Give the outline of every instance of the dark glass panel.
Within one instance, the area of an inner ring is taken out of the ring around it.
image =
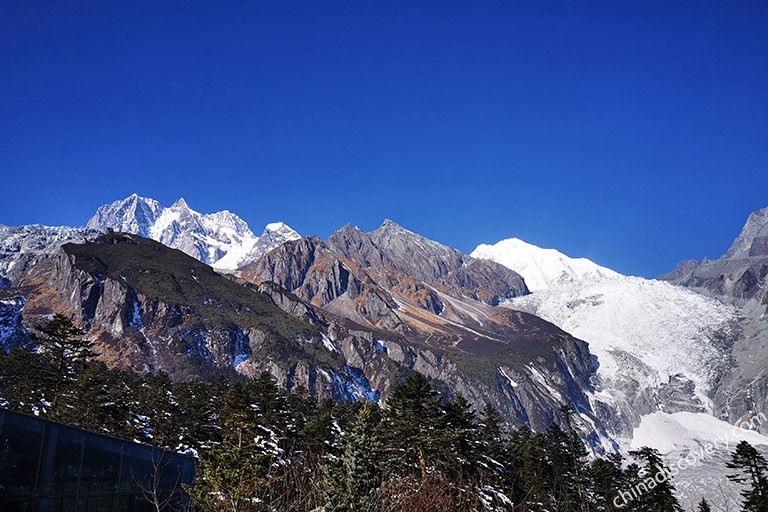
[[[112,496],[92,496],[88,498],[88,503],[87,512],[112,512],[116,509],[114,504],[115,498]]]
[[[0,494],[29,494],[33,493],[38,471],[42,441],[42,432],[34,431],[36,426],[30,421],[12,421],[7,414],[0,434]]]
[[[89,494],[114,492],[117,487],[121,457],[120,453],[121,443],[99,438],[91,438],[87,437],[86,441],[81,474],[80,495]]]
[[[16,497],[0,496],[0,510],[4,512],[30,512],[32,503],[30,497]]]
[[[77,496],[78,483],[80,474],[80,469],[83,451],[83,433],[61,429],[56,444],[53,466],[52,485],[51,491],[44,489],[44,492],[51,492],[56,495]]]
[[[142,489],[151,489],[154,485],[154,465],[148,460],[144,460],[138,457],[126,455],[123,460],[123,465],[119,490],[122,492],[140,493]]]

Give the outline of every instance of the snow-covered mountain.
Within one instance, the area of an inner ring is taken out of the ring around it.
[[[500,241],[493,245],[481,244],[471,253],[472,257],[494,261],[514,270],[523,276],[530,291],[534,292],[558,284],[577,281],[593,277],[617,277],[618,273],[608,268],[600,266],[586,258],[572,258],[554,249],[545,249],[528,243],[517,238],[511,238]]]
[[[61,245],[70,242],[80,242],[87,238],[97,237],[98,232],[81,228],[57,226],[30,225],[13,227],[0,224],[0,288],[13,282],[27,272],[34,265],[56,253]]]
[[[503,305],[537,315],[588,343],[599,364],[597,375],[599,379],[594,399],[622,410],[625,423],[614,425],[614,432],[627,443],[642,417],[660,411],[671,413],[686,411],[713,413],[711,395],[718,379],[727,371],[729,348],[738,334],[739,311],[735,308],[697,293],[659,281],[625,276],[587,260],[570,258],[555,250],[539,248],[516,239],[509,239],[492,246],[481,246],[472,253],[475,257],[493,259],[522,274],[533,294],[506,301]]]
[[[615,276],[560,284],[507,302],[507,306],[540,316],[588,343],[599,364],[598,375],[609,394],[628,400],[637,414],[642,415],[657,411],[712,411],[710,394],[717,380],[726,370],[728,362],[728,342],[735,338],[739,314],[735,308],[688,290],[657,281],[637,277]]]
[[[207,264],[223,269],[236,269],[254,261],[270,250],[288,241],[300,238],[299,234],[283,223],[268,224],[260,237],[255,236],[246,223],[236,215],[226,210],[211,214],[203,214],[191,209],[182,197],[170,207],[164,207],[156,200],[134,194],[126,198],[100,207],[87,224],[88,228],[103,232],[109,229],[141,235],[160,242],[167,246],[178,249]]]

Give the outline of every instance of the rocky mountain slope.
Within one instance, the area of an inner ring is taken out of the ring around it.
[[[543,429],[553,421],[563,421],[561,405],[569,404],[577,411],[574,422],[596,449],[613,448],[613,442],[599,423],[589,400],[595,368],[586,344],[537,317],[492,306],[505,299],[528,292],[520,276],[497,264],[475,260],[454,250],[423,238],[388,222],[379,230],[368,234],[346,227],[326,241],[308,238],[290,242],[273,251],[242,273],[246,279],[236,283],[182,252],[137,235],[113,232],[84,243],[63,245],[53,256],[36,264],[0,296],[6,310],[4,332],[18,335],[54,311],[72,315],[94,340],[106,363],[142,371],[162,369],[181,379],[229,368],[248,376],[269,370],[286,390],[302,385],[315,395],[343,400],[382,398],[402,373],[414,368],[431,378],[437,387],[447,393],[461,392],[479,408],[490,402],[512,423]],[[266,278],[256,279],[260,268]]]
[[[260,290],[239,285],[181,251],[168,248],[153,240],[126,233],[109,233],[89,242],[63,245],[55,256],[36,265],[11,288],[4,290],[6,303],[11,295],[22,298],[16,302],[27,329],[54,311],[72,316],[97,343],[100,358],[110,365],[144,371],[164,370],[181,379],[216,369],[233,369],[246,376],[270,370],[288,390],[300,384],[319,396],[347,400],[375,394],[363,370],[346,365],[339,347],[344,344],[352,351],[360,344],[368,347],[367,362],[372,379],[381,386],[391,378],[395,367],[373,347],[373,338],[367,333],[351,334],[349,329],[328,321],[313,325],[287,314]],[[333,332],[336,345],[324,333]]]
[[[660,411],[671,413],[685,411],[715,413],[713,399],[720,380],[729,370],[732,346],[740,335],[740,313],[736,308],[667,283],[622,275],[583,259],[573,260],[561,254],[516,241],[509,244],[502,243],[472,254],[486,254],[507,263],[527,280],[529,274],[548,285],[528,296],[510,299],[503,305],[540,316],[590,344],[590,352],[597,357],[598,395],[622,411],[620,423],[609,425],[616,437],[628,443],[643,416]]]
[[[243,221],[226,211],[207,216],[191,210],[182,199],[167,209],[156,201],[135,195],[99,209],[87,228],[0,227],[0,336],[6,346],[25,342],[27,328],[52,311],[72,314],[98,339],[104,360],[142,370],[163,369],[180,376],[206,366],[249,374],[268,369],[287,390],[302,384],[321,397],[380,399],[403,371],[418,369],[448,393],[460,391],[478,407],[492,402],[509,421],[544,428],[550,421],[562,421],[561,404],[575,408],[578,426],[593,445],[612,450],[615,440],[627,446],[643,418],[658,412],[714,414],[733,423],[765,410],[768,393],[768,334],[764,316],[766,211],[755,212],[730,250],[716,261],[685,262],[664,278],[672,283],[625,276],[591,262],[513,239],[476,249],[473,257],[413,233],[389,220],[368,234],[348,225],[325,239],[299,236],[284,223],[271,224],[256,238]],[[210,261],[220,268],[239,268],[238,276],[222,277],[200,261]],[[137,235],[117,232],[98,237],[98,230],[128,229]]]
[[[236,215],[226,210],[211,214],[202,214],[191,209],[182,198],[166,209],[158,201],[133,194],[127,198],[100,207],[87,224],[88,229],[106,233],[108,228],[120,232],[132,233],[159,241],[165,245],[182,251],[209,265],[232,270],[255,260],[273,248],[287,241],[299,238],[298,234],[283,223],[269,223],[260,237],[255,236],[246,223]]]
[[[734,344],[731,353],[733,359],[728,372],[722,379],[715,393],[715,406],[717,414],[732,422],[745,421],[768,413],[768,207],[753,212],[727,252],[715,260],[684,260],[672,271],[657,278],[692,290],[737,308],[741,317],[739,324],[740,335]],[[768,422],[764,421],[759,423],[761,432],[768,433]]]
[[[604,407],[592,394],[591,378],[595,369],[585,344],[552,325],[530,314],[497,307],[502,301],[527,294],[527,287],[519,275],[496,263],[469,257],[453,249],[415,234],[389,220],[368,234],[347,225],[325,240],[308,237],[282,245],[255,263],[242,269],[241,278],[253,283],[274,283],[312,305],[382,333],[382,338],[406,340],[413,350],[431,352],[433,361],[416,367],[426,375],[444,381],[479,406],[484,402],[494,403],[510,419],[531,425],[542,425],[554,420],[561,420],[559,409],[563,403],[573,406],[583,428],[591,433],[594,441],[612,448],[612,443],[596,422],[593,404]],[[610,407],[605,407],[607,417],[611,415]]]
[[[69,242],[80,242],[98,236],[99,232],[84,228],[56,227],[37,225],[32,225],[13,227],[0,224],[0,288],[6,287],[27,273],[31,267],[57,253],[60,246]]]
[[[696,289],[704,293],[714,296],[731,298],[741,304],[750,301],[762,306],[768,306],[768,229],[768,207],[751,213],[742,230],[726,253],[714,261],[706,259],[700,262],[691,259],[682,261],[674,270],[657,278],[682,286]],[[768,312],[768,307],[764,311]]]

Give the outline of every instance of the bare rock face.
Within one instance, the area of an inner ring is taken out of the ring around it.
[[[604,447],[611,444],[608,436],[598,420],[591,399],[595,366],[586,344],[531,314],[494,307],[502,300],[529,293],[521,276],[494,262],[474,259],[454,249],[419,236],[388,220],[378,229],[368,233],[347,225],[324,241],[312,236],[284,244],[243,270],[240,278],[263,287],[285,288],[296,300],[309,304],[319,316],[336,319],[328,325],[356,325],[356,333],[371,330],[377,338],[357,346],[334,333],[346,358],[366,367],[377,354],[384,354],[389,362],[422,372],[447,393],[460,392],[479,409],[488,402],[501,411],[509,422],[544,429],[553,421],[562,421],[560,406],[567,403],[584,416],[577,416],[586,437]],[[306,311],[279,298],[285,310],[306,317]],[[614,412],[607,408],[599,413],[609,421]]]
[[[299,239],[299,235],[284,223],[269,223],[260,237],[256,237],[244,220],[226,210],[210,214],[203,214],[191,209],[182,197],[167,209],[156,200],[133,194],[125,199],[101,206],[87,224],[88,228],[103,233],[110,229],[121,232],[131,233],[156,240],[167,246],[180,250],[207,264],[223,269],[234,270],[247,263],[254,261],[273,248],[289,240]]]
[[[23,276],[36,264],[54,256],[62,245],[66,243],[79,243],[98,236],[99,232],[83,228],[57,227],[37,225],[32,225],[15,227],[0,225],[0,284],[0,288],[11,286],[16,281]]]
[[[740,335],[729,346],[729,369],[715,390],[714,399],[717,414],[731,422],[745,421],[762,413],[768,415],[768,207],[752,213],[738,236],[725,254],[714,260],[705,259],[700,262],[691,259],[680,263],[675,270],[658,278],[692,289],[738,307],[742,314],[738,327]],[[763,433],[768,432],[768,426],[763,423],[760,427]]]
[[[216,369],[254,376],[268,370],[288,391],[301,384],[319,397],[330,397],[340,400],[379,399],[381,392],[370,383],[387,387],[399,367],[373,347],[373,335],[363,332],[349,332],[318,313],[309,305],[272,283],[259,288],[236,283],[181,252],[139,236],[122,233],[111,233],[84,244],[66,244],[53,256],[37,264],[13,287],[2,291],[2,297],[18,295],[16,302],[0,300],[0,337],[6,349],[24,341],[13,337],[56,312],[72,316],[95,342],[101,359],[110,365],[142,371],[165,370],[176,378],[187,378]],[[366,354],[355,359],[362,367],[347,363],[343,351]],[[324,332],[334,333],[340,338],[331,340]]]
[[[381,227],[369,234],[351,226],[345,226],[324,242],[315,236],[287,243],[271,252],[255,263],[243,269],[243,277],[253,282],[275,282],[305,300],[369,327],[396,331],[404,335],[412,327],[400,316],[401,302],[405,301],[439,315],[445,307],[438,295],[446,294],[462,300],[466,298],[494,306],[502,300],[528,293],[524,281],[518,274],[494,262],[471,258],[454,249],[419,236],[390,221],[385,221]]]
[[[431,285],[448,294],[461,294],[494,306],[502,300],[526,294],[528,290],[521,276],[501,265],[491,261],[474,259],[450,247],[438,243],[411,232],[387,219],[381,227],[367,234],[348,226],[330,236],[328,244],[333,251],[359,264],[362,268],[369,269],[379,277],[378,281],[383,280],[385,287],[391,287],[404,275]]]
[[[745,300],[754,300],[762,304],[768,304],[768,237],[768,207],[751,213],[741,232],[726,253],[716,260],[705,259],[700,263],[693,260],[685,260],[672,272],[658,277],[682,286],[698,289],[707,294]]]
[[[66,244],[33,265],[5,291],[23,298],[5,318],[27,329],[54,311],[73,316],[95,341],[106,363],[142,371],[164,370],[181,379],[212,368],[254,376],[268,370],[287,391],[301,385],[317,396],[345,400],[385,400],[389,390],[403,372],[420,370],[445,394],[462,393],[480,410],[487,402],[500,410],[511,424],[525,424],[542,431],[553,421],[564,421],[560,409],[565,403],[576,409],[575,424],[597,449],[610,448],[611,440],[603,425],[612,418],[610,409],[594,402],[592,383],[596,369],[587,345],[534,315],[493,306],[501,300],[528,292],[521,276],[495,263],[479,261],[388,222],[369,234],[347,226],[327,240],[305,238],[288,242],[272,250],[235,277],[227,278],[178,250],[134,234],[113,232],[80,244]]]

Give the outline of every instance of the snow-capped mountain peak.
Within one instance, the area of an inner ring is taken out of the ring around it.
[[[137,234],[143,236],[150,236],[150,228],[154,225],[164,208],[154,199],[142,197],[135,193],[124,199],[116,201],[110,204],[101,206],[87,224],[86,228],[104,232],[108,228]]]
[[[133,194],[125,199],[100,207],[87,224],[88,228],[104,232],[109,228],[119,231],[133,233],[152,238],[167,246],[181,250],[207,264],[223,269],[232,270],[251,262],[278,245],[301,236],[282,222],[268,224],[261,238],[255,235],[244,220],[226,209],[212,214],[203,214],[191,209],[184,198],[180,198],[169,207],[164,207],[156,200]]]
[[[189,210],[189,207],[186,201],[183,197],[181,197],[169,208],[173,209],[184,210],[184,209]]]
[[[657,281],[623,275],[583,258],[571,258],[554,249],[543,249],[513,237],[493,245],[480,245],[471,256],[497,261],[522,275],[532,294],[507,301],[502,305],[535,314],[590,344],[590,352],[597,358],[599,383],[593,399],[631,412],[629,424],[618,426],[616,435],[625,444],[631,437],[631,427],[636,427],[639,417],[659,411],[673,413],[682,411],[712,413],[710,392],[727,363],[722,340],[730,340],[735,335],[734,326],[738,319],[738,310],[687,290]]]
[[[621,275],[610,269],[599,265],[586,258],[572,258],[554,249],[544,249],[516,238],[509,238],[492,245],[484,244],[479,245],[470,255],[475,258],[491,260],[501,264],[513,270],[522,275],[530,291],[534,292],[545,289],[560,283],[595,278],[616,277]]]

